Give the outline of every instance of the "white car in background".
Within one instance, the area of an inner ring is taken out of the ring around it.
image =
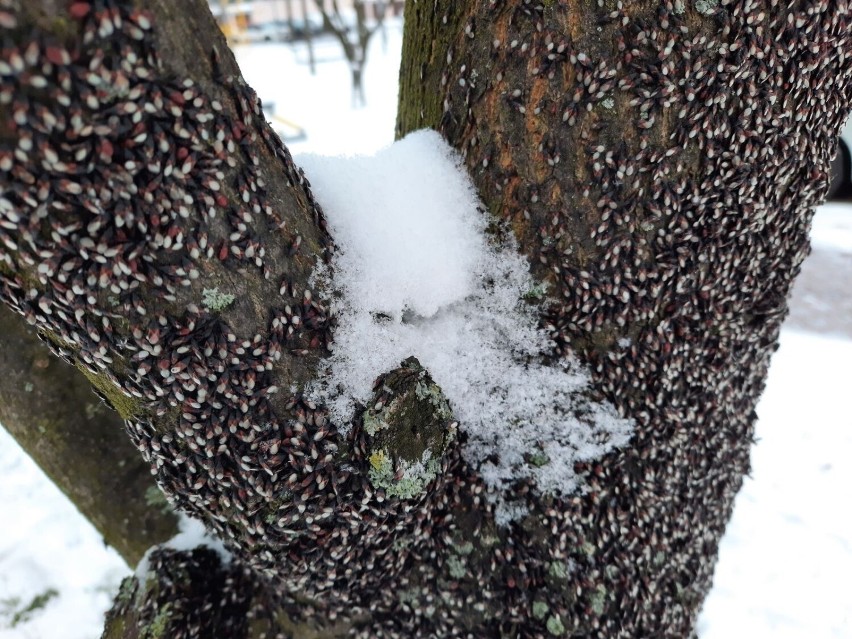
[[[831,171],[831,185],[829,190],[828,199],[852,195],[852,116],[847,122],[840,135],[838,152],[832,164]]]

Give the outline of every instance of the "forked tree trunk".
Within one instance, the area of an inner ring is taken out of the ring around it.
[[[413,379],[425,374],[411,360],[379,381],[375,401],[407,408],[383,416],[391,428],[374,437],[356,422],[348,438],[301,394],[325,349],[330,323],[307,282],[330,241],[306,183],[264,123],[201,2],[148,2],[151,14],[82,1],[47,15],[7,0],[3,26],[18,45],[3,52],[4,83],[28,98],[7,104],[0,133],[2,182],[2,297],[49,336],[59,352],[92,375],[127,418],[132,437],[178,507],[202,519],[238,556],[227,568],[207,552],[154,554],[147,584],[127,583],[111,616],[106,636],[201,636],[372,637],[688,637],[710,582],[717,546],[747,465],[755,411],[793,278],[805,254],[810,216],[826,188],[826,172],[852,93],[849,3],[661,2],[408,2],[398,132],[434,126],[462,153],[490,213],[509,222],[535,274],[549,285],[549,311],[543,322],[562,354],[577,353],[593,370],[596,390],[637,423],[629,446],[576,468],[582,489],[568,498],[545,497],[523,483],[516,490],[531,512],[509,527],[497,527],[476,471],[464,463],[445,417],[417,393]],[[410,456],[428,450],[441,461],[440,473],[421,495],[394,498],[370,482],[370,452],[379,444]]]

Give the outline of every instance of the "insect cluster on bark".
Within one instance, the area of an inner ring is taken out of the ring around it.
[[[467,167],[491,213],[510,222],[535,274],[548,283],[549,307],[542,323],[562,353],[578,353],[593,369],[596,388],[638,424],[631,446],[582,467],[586,488],[552,521],[553,549],[579,568],[567,578],[569,599],[541,599],[537,610],[559,610],[567,636],[686,636],[711,581],[716,548],[748,463],[757,400],[777,338],[792,280],[808,250],[807,232],[814,206],[823,199],[837,135],[852,103],[852,11],[848,2],[727,0],[642,3],[602,0],[584,3],[492,0],[466,7],[441,3],[445,24],[476,25],[476,38],[445,33],[452,56],[427,87],[440,87],[440,131],[465,155]],[[517,545],[526,565],[544,566],[539,547]],[[517,593],[509,599],[522,608],[536,600]]]
[[[149,462],[159,485],[178,508],[199,518],[222,537],[299,617],[329,619],[370,606],[374,590],[401,571],[410,553],[427,544],[434,521],[418,516],[429,509],[415,500],[387,500],[370,485],[362,440],[343,441],[323,408],[302,397],[303,380],[288,377],[296,359],[320,357],[329,341],[330,316],[307,285],[315,261],[332,249],[323,218],[304,177],[277,136],[266,125],[258,98],[240,79],[222,74],[222,60],[212,53],[213,85],[171,75],[160,57],[152,16],[120,2],[101,0],[70,2],[61,36],[31,30],[20,1],[1,0],[0,105],[9,115],[0,145],[0,297],[38,329],[56,353],[85,370],[103,398],[122,412],[131,438]],[[267,182],[270,163],[287,182],[291,200],[302,203],[311,223],[297,222]],[[255,327],[243,317],[255,302],[273,310]],[[230,273],[250,279],[260,289],[242,297]],[[314,607],[295,606],[294,594],[316,598]],[[310,255],[298,224],[313,230]],[[172,636],[190,636],[198,627],[174,628]],[[344,458],[338,453],[342,445],[352,449]],[[444,463],[459,463],[451,453]]]

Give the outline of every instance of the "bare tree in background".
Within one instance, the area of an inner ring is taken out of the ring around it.
[[[352,81],[352,96],[353,106],[366,106],[366,100],[363,84],[363,76],[367,58],[369,44],[376,31],[384,28],[384,20],[388,4],[382,0],[367,2],[363,0],[353,0],[352,5],[353,15],[349,16],[346,11],[341,11],[339,0],[316,0],[316,5],[322,15],[325,28],[332,32],[340,43],[350,68]]]

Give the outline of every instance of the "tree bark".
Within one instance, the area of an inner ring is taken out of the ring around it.
[[[50,336],[58,352],[86,370],[118,409],[165,492],[222,537],[281,615],[268,632],[283,636],[428,637],[687,637],[710,582],[718,542],[748,462],[754,407],[785,310],[785,296],[807,248],[807,227],[849,99],[850,10],[847,3],[805,2],[769,9],[744,2],[635,4],[625,9],[617,2],[408,2],[399,131],[433,125],[464,154],[473,179],[491,213],[509,222],[536,275],[550,284],[551,304],[544,323],[562,353],[576,352],[592,366],[597,390],[637,422],[630,447],[577,466],[583,488],[571,497],[553,498],[520,481],[515,492],[530,514],[507,527],[497,527],[481,480],[461,455],[465,432],[414,390],[424,372],[410,359],[380,379],[370,406],[405,406],[377,436],[357,414],[347,437],[303,394],[329,339],[331,317],[310,290],[315,265],[327,257],[330,242],[306,181],[261,118],[202,2],[151,2],[149,15],[116,3],[77,3],[46,14],[6,1],[15,10],[2,19],[15,48],[3,52],[3,81],[27,99],[4,98],[0,275],[3,299]],[[119,636],[211,634],[239,627],[236,618],[190,616],[198,589],[176,585],[169,614],[135,615]],[[429,450],[440,463],[435,477],[417,494],[400,495],[376,454],[391,446],[397,459]],[[205,555],[183,554],[154,563],[152,585],[177,571],[191,582]],[[146,588],[129,605],[158,601],[158,587]],[[68,125],[51,124],[63,99]],[[212,568],[226,594],[229,576]],[[60,89],[45,91],[47,75]]]
[[[562,617],[568,636],[688,636],[711,582],[718,544],[749,463],[756,404],[786,310],[791,283],[809,249],[807,236],[814,206],[824,198],[837,136],[852,104],[850,6],[845,2],[752,3],[748,1],[635,3],[578,1],[438,3],[407,2],[397,135],[433,126],[465,156],[465,163],[490,214],[510,225],[536,276],[548,284],[550,308],[542,323],[563,353],[575,352],[592,367],[597,388],[638,424],[630,446],[582,469],[589,489],[562,504],[548,548],[581,567],[568,577]]]
[[[102,535],[105,542],[116,549],[129,565],[134,566],[149,547],[167,540],[177,532],[176,519],[168,503],[152,479],[149,468],[129,441],[120,418],[96,397],[88,380],[72,367],[56,358],[23,321],[3,306],[0,313],[0,422],[40,467]]]

